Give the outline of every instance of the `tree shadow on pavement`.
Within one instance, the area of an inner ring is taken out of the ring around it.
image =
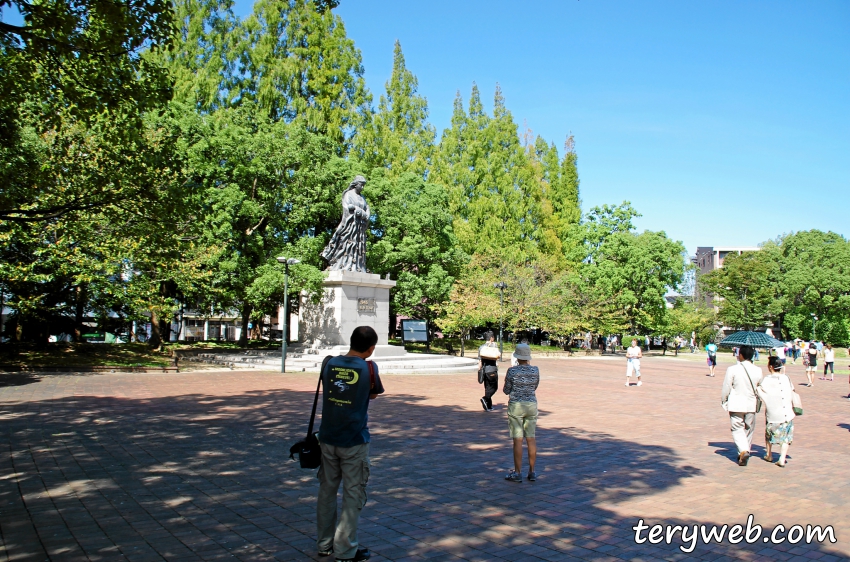
[[[315,471],[302,470],[288,458],[288,448],[305,434],[313,393],[276,390],[220,396],[198,394],[145,399],[78,396],[52,400],[0,405],[2,436],[0,464],[0,529],[6,556],[12,559],[190,560],[194,559],[303,560],[315,559]],[[546,427],[546,413],[542,412],[538,430],[538,482],[509,483],[502,478],[511,464],[506,420],[499,414],[430,404],[420,396],[388,395],[375,400],[370,411],[372,474],[367,505],[361,518],[360,539],[373,553],[373,560],[435,560],[706,559],[751,557],[765,545],[699,545],[692,554],[683,554],[674,544],[634,544],[634,518],[620,517],[610,505],[659,493],[701,472],[683,464],[672,449],[627,441],[602,433]],[[666,520],[665,524],[690,525],[709,521]],[[815,544],[803,547],[814,554],[830,554]],[[794,547],[774,547],[783,555]]]

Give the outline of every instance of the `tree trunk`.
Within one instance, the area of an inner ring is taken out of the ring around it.
[[[242,309],[241,328],[238,344],[241,347],[247,347],[248,337],[248,325],[250,322],[250,317],[254,307],[244,302]],[[288,314],[288,311],[284,311],[284,314]],[[282,337],[286,337],[285,333]]]
[[[156,349],[160,348],[162,344],[162,335],[160,329],[160,319],[159,314],[155,311],[151,309],[151,336],[147,344]]]
[[[465,357],[465,342],[468,331],[461,330],[460,333],[460,355],[461,357]]]
[[[74,341],[78,343],[82,341],[82,334],[85,329],[83,323],[85,316],[85,307],[87,303],[87,288],[86,284],[81,284],[76,287],[75,294],[75,317],[73,337]]]

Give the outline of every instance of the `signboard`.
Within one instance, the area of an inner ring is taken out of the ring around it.
[[[402,327],[402,340],[404,343],[427,342],[429,341],[428,337],[427,322],[424,320],[406,319],[401,321]]]
[[[363,313],[375,313],[377,307],[376,303],[376,299],[372,298],[358,298],[358,312]]]

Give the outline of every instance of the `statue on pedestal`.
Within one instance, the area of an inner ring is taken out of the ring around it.
[[[329,262],[328,270],[352,271],[367,273],[365,262],[366,240],[370,210],[365,198],[361,194],[367,181],[363,176],[357,175],[346,189],[342,196],[342,204],[343,212],[341,220],[329,244],[320,255]]]

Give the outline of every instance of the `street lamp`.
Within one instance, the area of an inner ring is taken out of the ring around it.
[[[506,283],[502,282],[494,284],[494,288],[498,288],[500,291],[500,319],[499,342],[500,357],[499,362],[503,361],[502,355],[503,353],[503,295],[504,291],[507,287]]]
[[[300,260],[293,258],[288,258],[284,256],[280,256],[276,258],[278,262],[284,264],[285,268],[285,276],[284,299],[283,311],[282,332],[282,354],[281,373],[285,373],[285,369],[287,349],[287,332],[289,316],[288,297],[288,280],[289,266],[300,263]]]
[[[813,313],[811,313],[813,328],[813,335],[812,340],[816,340],[816,322],[819,318]]]

